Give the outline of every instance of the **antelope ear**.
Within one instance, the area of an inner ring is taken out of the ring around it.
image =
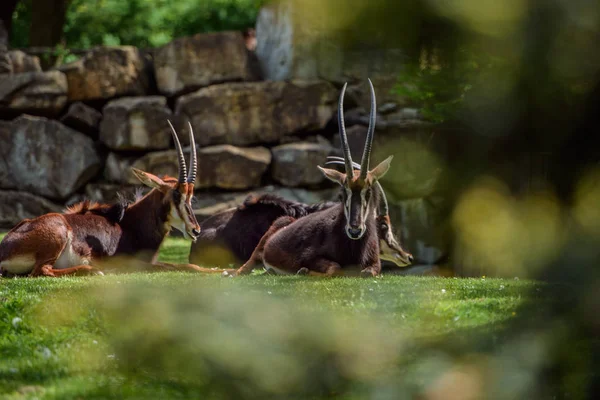
[[[320,167],[322,166],[317,166],[322,173],[323,173],[326,178],[332,181],[341,185],[343,185],[345,174],[333,169],[326,168]]]
[[[145,185],[150,187],[159,189],[162,187],[166,186],[166,184],[163,180],[158,177],[154,175],[132,167],[131,169],[134,175]]]
[[[378,181],[380,179],[387,173],[390,168],[392,159],[393,159],[393,154],[383,161],[370,171],[369,172],[370,177],[371,175],[372,182]]]

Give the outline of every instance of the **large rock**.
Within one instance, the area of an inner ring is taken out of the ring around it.
[[[252,79],[249,67],[249,57],[244,38],[241,32],[218,32],[216,33],[197,34],[193,36],[179,38],[158,49],[154,55],[154,64],[157,83],[160,93],[170,96],[192,91],[216,83],[248,80]]]
[[[71,63],[61,66],[60,70],[66,74],[68,82],[68,93],[69,101],[85,100],[108,99],[118,96],[129,95],[143,95],[147,93],[149,85],[148,62],[136,47],[128,46],[119,46],[117,47],[98,47],[92,50],[83,57]]]
[[[62,207],[43,198],[26,192],[12,191],[0,191],[0,229],[9,229],[13,227],[18,223],[24,219],[34,218],[41,215],[52,212],[59,212]]]
[[[111,152],[106,159],[104,173],[104,178],[109,182],[126,183],[131,181],[130,168],[137,159],[136,157],[130,156],[124,156],[117,153]]]
[[[94,108],[88,106],[81,102],[75,102],[70,105],[65,115],[61,117],[60,122],[93,138],[97,138],[98,136],[99,125],[102,118],[102,114]]]
[[[248,148],[240,148],[229,145],[222,145],[198,149],[198,170],[195,188],[214,188],[241,190],[260,186],[261,180],[271,161],[271,154],[268,149],[262,147]],[[178,163],[175,149],[166,151],[149,153],[134,162],[133,167],[149,172],[160,175],[164,174],[176,177],[178,172]],[[128,183],[138,183],[134,176],[130,173]],[[186,153],[186,160],[189,159],[189,149]]]
[[[262,178],[271,162],[271,153],[265,147],[243,148],[236,147],[229,145],[219,145],[200,149],[198,152],[198,174],[196,186],[201,188],[215,187],[223,189],[236,190],[246,189],[260,186]]]
[[[103,108],[103,118],[100,124],[100,140],[108,147],[115,150],[157,150],[169,148],[172,139],[169,130],[168,120],[171,116],[171,112],[167,105],[165,96],[148,96],[146,97],[126,97],[111,101]]]
[[[283,136],[299,132],[324,128],[334,111],[338,92],[331,84],[321,81],[313,82],[252,82],[215,85],[181,97],[177,101],[176,112],[180,126],[181,141],[188,143],[188,136],[185,122],[190,121],[196,134],[196,140],[202,146],[218,144],[230,144],[242,146],[266,143],[278,143]]]
[[[0,113],[9,114],[14,114],[27,113],[48,116],[53,116],[61,112],[67,101],[67,80],[64,74],[58,71],[49,71],[47,72],[29,72],[16,74],[0,75]]]
[[[300,143],[292,143],[279,146],[272,148],[273,159],[272,168],[272,176],[274,180],[284,185],[292,187],[316,185],[322,183],[325,179],[322,173],[318,170],[317,165],[323,166],[327,160],[327,156],[334,154],[332,146],[314,143],[302,142]]]
[[[96,175],[101,166],[101,161],[97,153],[92,140],[86,136],[67,127],[58,122],[39,117],[21,116],[11,122],[0,124],[0,188],[21,190],[56,199],[65,199]]]
[[[39,57],[35,56],[31,56],[19,50],[12,50],[7,53],[12,67],[12,72],[13,74],[29,72],[42,72]]]

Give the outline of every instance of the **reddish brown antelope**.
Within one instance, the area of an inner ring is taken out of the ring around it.
[[[11,275],[60,276],[75,274],[103,274],[100,270],[90,265],[114,267],[119,263],[108,262],[123,255],[123,265],[136,259],[138,263],[133,262],[134,268],[149,271],[154,270],[177,269],[193,271],[204,271],[200,267],[189,264],[169,264],[157,262],[158,249],[172,226],[181,231],[185,237],[194,241],[201,231],[191,207],[197,164],[193,133],[190,125],[191,167],[188,177],[183,152],[174,128],[169,122],[177,151],[179,163],[179,178],[162,178],[134,168],[133,173],[143,184],[152,188],[149,193],[132,204],[101,205],[85,202],[69,208],[64,214],[52,213],[22,221],[9,232],[0,244],[0,270]],[[127,265],[117,267],[126,270]]]
[[[371,97],[370,120],[360,170],[354,170],[345,130],[343,107],[344,94],[347,86],[345,83],[340,95],[338,107],[338,120],[345,165],[345,173],[332,169],[318,167],[326,177],[340,185],[342,201],[333,207],[313,213],[302,218],[282,217],[276,220],[261,240],[249,260],[232,275],[249,273],[261,258],[265,268],[283,274],[342,275],[344,269],[359,266],[361,276],[367,277],[380,275],[381,270],[375,213],[375,209],[380,202],[378,190],[373,190],[374,185],[388,171],[393,157],[389,157],[373,169],[369,170],[370,157],[375,127],[376,100],[373,86],[369,78]]]
[[[241,205],[215,214],[202,222],[202,230],[196,242],[192,244],[190,254],[189,261],[194,264],[226,268],[231,264],[239,266],[245,261],[249,259],[260,240],[276,219],[285,216],[297,219],[312,213],[332,207],[339,203],[331,201],[309,204],[295,202],[270,194],[266,194],[261,196],[249,195]],[[389,261],[400,267],[409,265],[412,261],[412,255],[405,251],[394,236],[389,217],[385,193],[381,191],[382,204],[380,208],[380,213],[377,217],[377,232],[380,243],[380,259]]]

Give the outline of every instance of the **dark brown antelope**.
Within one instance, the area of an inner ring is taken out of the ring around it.
[[[245,274],[250,272],[261,259],[266,269],[283,274],[302,274],[331,276],[344,274],[345,269],[359,266],[361,277],[377,276],[381,272],[375,210],[380,202],[378,190],[373,190],[376,183],[388,171],[393,157],[389,157],[373,169],[369,170],[370,157],[375,127],[376,100],[372,83],[369,79],[371,95],[371,105],[369,125],[360,170],[354,170],[345,130],[343,107],[344,94],[347,86],[345,83],[340,95],[338,107],[339,130],[343,151],[345,166],[345,173],[332,169],[318,167],[326,177],[341,186],[341,202],[325,210],[319,211],[298,219],[286,216],[276,220],[261,240],[249,260],[232,275]]]
[[[379,192],[381,197],[378,214],[376,220],[378,235],[380,242],[380,259],[392,262],[401,267],[407,266],[411,264],[413,260],[413,255],[403,249],[393,232],[389,211],[389,206],[385,192],[379,181],[376,181],[375,186]],[[326,162],[326,164],[334,164],[345,165],[343,157],[331,156],[327,156],[331,161]],[[360,170],[360,164],[353,162],[353,168]]]
[[[189,261],[194,264],[226,268],[232,265],[239,266],[247,261],[260,240],[275,220],[283,216],[290,216],[294,218],[300,218],[317,211],[333,206],[337,202],[326,202],[310,205],[291,201],[272,194],[250,195],[239,206],[228,209],[213,215],[202,222],[202,230],[196,242],[191,247]]]
[[[261,196],[249,195],[241,205],[216,214],[201,222],[202,230],[196,242],[192,244],[190,254],[189,261],[194,264],[224,268],[233,265],[239,266],[249,259],[260,240],[276,219],[285,216],[291,217],[296,219],[335,206],[337,202],[330,201],[313,204],[295,202],[270,194],[266,194]],[[380,213],[377,217],[377,233],[380,240],[380,259],[391,262],[400,267],[409,265],[412,261],[412,255],[405,251],[394,236],[387,212],[387,202],[385,198],[385,193],[381,192],[382,204],[380,208]]]
[[[191,207],[197,164],[193,133],[190,125],[191,161],[189,177],[181,146],[174,128],[169,122],[177,151],[179,163],[179,179],[166,177],[162,179],[152,174],[133,168],[133,173],[143,184],[152,188],[148,194],[131,204],[100,205],[86,202],[70,207],[64,214],[52,213],[22,221],[9,232],[0,244],[0,270],[11,275],[50,276],[59,276],[75,274],[102,274],[103,267],[124,271],[132,264],[134,269],[150,271],[172,269],[203,271],[200,267],[189,264],[170,264],[157,262],[158,249],[172,227],[181,231],[186,238],[193,240],[200,234],[200,228]],[[123,263],[113,261],[118,257]]]

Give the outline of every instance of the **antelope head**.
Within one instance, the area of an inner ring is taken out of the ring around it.
[[[380,259],[392,262],[397,266],[402,267],[410,265],[413,261],[413,256],[403,248],[396,238],[393,232],[390,219],[388,201],[380,182],[376,182],[376,187],[381,197],[381,202],[376,220],[379,239],[380,239]],[[344,165],[344,158],[335,156],[328,156],[329,161],[325,164],[333,164]],[[358,170],[361,168],[360,164],[353,162],[353,167]]]
[[[169,206],[168,225],[174,227],[182,233],[186,239],[190,239],[195,242],[201,230],[191,206],[191,202],[194,192],[194,186],[196,178],[197,164],[197,156],[193,131],[190,123],[189,126],[189,131],[191,147],[190,164],[190,170],[188,175],[185,159],[182,148],[173,125],[168,120],[178,156],[178,179],[162,179],[155,175],[132,167],[133,174],[145,185],[159,191],[163,196],[163,202]]]
[[[374,210],[373,201],[373,187],[389,170],[393,156],[389,157],[374,168],[369,170],[370,158],[375,127],[376,113],[376,102],[374,89],[371,80],[369,79],[371,98],[371,107],[366,142],[359,170],[355,172],[345,129],[343,103],[347,82],[343,87],[340,95],[338,107],[338,118],[339,130],[342,146],[345,169],[345,173],[332,169],[318,167],[328,180],[338,183],[342,188],[342,200],[346,219],[345,232],[350,239],[357,240],[362,238],[366,230],[366,222]]]

